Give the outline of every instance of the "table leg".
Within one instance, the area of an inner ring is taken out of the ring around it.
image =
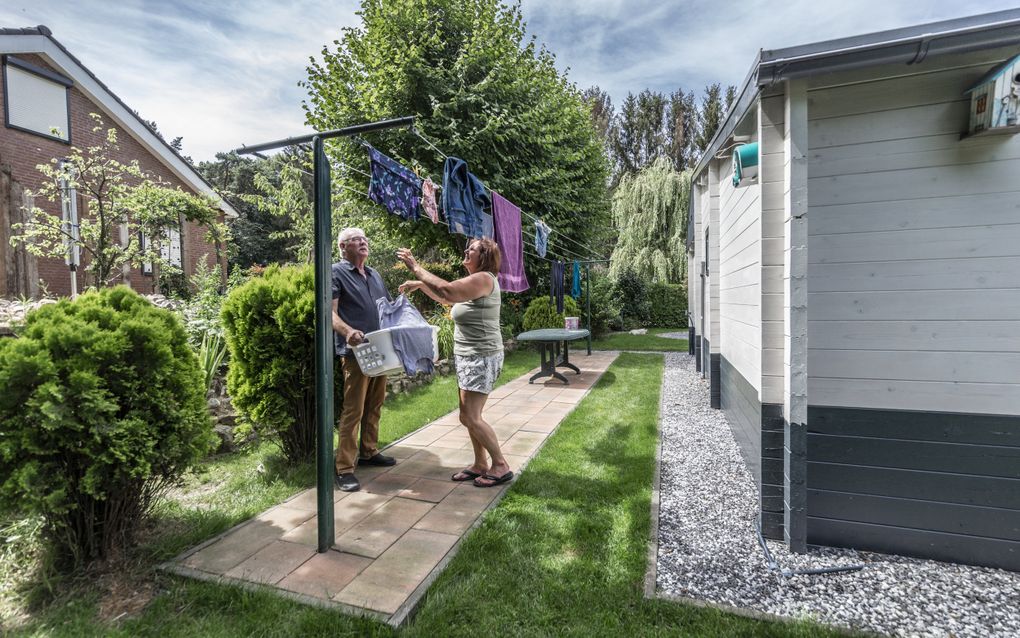
[[[529,379],[529,384],[533,383],[537,379],[545,377],[552,377],[560,380],[569,385],[568,379],[556,370],[556,363],[559,352],[558,343],[541,342],[541,369]]]
[[[556,366],[562,366],[574,370],[576,374],[581,374],[580,369],[576,366],[569,362],[569,347],[568,342],[564,341],[563,344],[563,353]]]

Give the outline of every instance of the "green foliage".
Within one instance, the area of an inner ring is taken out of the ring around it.
[[[0,340],[0,502],[7,509],[44,517],[45,536],[59,556],[76,564],[107,556],[129,541],[139,522],[147,515],[153,502],[210,448],[213,439],[200,369],[179,321],[173,313],[157,308],[124,286],[84,294],[75,301],[66,300],[32,311],[19,338]]]
[[[651,315],[647,286],[644,280],[633,271],[628,269],[623,271],[615,282],[615,296],[619,304],[624,329],[629,329],[646,325]]]
[[[690,173],[676,173],[666,159],[662,158],[635,175],[625,175],[613,196],[613,216],[615,225],[619,232],[619,238],[612,255],[610,271],[614,277],[620,277],[625,270],[632,270],[640,277],[650,282],[676,283],[685,281],[687,260],[686,246],[687,210],[690,188]]]
[[[311,267],[280,267],[274,265],[229,293],[223,305],[222,316],[230,357],[227,379],[228,388],[233,404],[252,422],[259,424],[261,435],[278,441],[285,456],[290,462],[300,462],[310,457],[315,449],[316,420],[315,399],[314,273]],[[335,392],[334,405],[337,412],[341,401],[340,392]]]
[[[515,336],[524,331],[524,319],[525,309],[523,297],[514,293],[501,293],[501,299],[500,320],[501,328],[504,332],[504,341]]]
[[[203,335],[201,344],[198,351],[199,361],[204,373],[205,386],[207,391],[212,387],[212,383],[222,364],[226,353],[226,343],[221,335],[211,331]]]
[[[647,327],[676,328],[686,328],[688,323],[687,310],[687,302],[686,287],[682,285],[668,284],[653,284],[647,287],[647,296],[649,307],[649,316]]]
[[[121,153],[115,128],[106,128],[100,115],[93,113],[93,132],[104,136],[100,143],[89,148],[69,147],[62,157],[36,167],[45,179],[36,195],[59,206],[65,194],[64,185],[75,190],[87,204],[87,211],[80,211],[78,245],[82,253],[82,262],[90,287],[107,287],[120,276],[122,267],[151,263],[157,271],[176,272],[178,268],[162,257],[161,250],[168,240],[170,231],[179,229],[184,220],[207,227],[209,238],[219,246],[227,240],[228,230],[217,221],[218,208],[211,198],[189,194],[141,170],[136,159],[126,164],[114,159]],[[22,243],[30,253],[40,257],[65,258],[65,241],[69,234],[60,215],[34,207],[27,222],[15,225],[11,244]],[[117,236],[124,226],[127,230],[128,243],[122,245]]]
[[[452,318],[445,309],[440,308],[428,317],[428,321],[431,325],[439,327],[438,341],[439,355],[439,359],[448,359],[453,356],[454,336],[454,324]]]
[[[591,296],[591,329],[594,336],[601,335],[614,328],[622,328],[621,307],[616,290],[615,283],[608,275],[607,271],[602,268],[591,268],[590,273],[591,280],[589,289]]]
[[[361,24],[343,30],[332,49],[327,45],[308,68],[306,118],[310,126],[322,130],[404,115],[417,116],[416,126],[446,153],[466,160],[473,173],[524,210],[541,214],[551,226],[570,238],[593,245],[604,245],[608,230],[607,183],[608,169],[600,140],[578,90],[557,69],[553,55],[527,36],[519,5],[506,6],[498,0],[365,0],[360,7]],[[443,225],[408,224],[396,216],[383,214],[375,204],[347,189],[337,188],[333,204],[373,239],[382,232],[419,251],[427,247],[440,247],[449,258],[461,253],[463,239],[449,234]],[[402,130],[373,133],[370,140],[379,150],[437,180],[441,176],[443,158],[418,137]],[[327,150],[335,161],[365,171],[369,165],[363,148],[353,144],[333,144]],[[364,192],[366,179],[358,173],[341,169],[334,174],[335,184]]]
[[[553,328],[564,329],[566,316],[581,316],[579,308],[574,299],[568,296],[564,296],[564,313],[557,313],[555,303],[546,295],[541,295],[530,302],[524,314],[523,323],[523,331],[528,331],[546,328]]]
[[[238,217],[229,221],[232,239],[228,256],[231,274],[236,269],[245,270],[254,265],[264,265],[294,261],[296,257],[289,248],[286,233],[293,227],[293,221],[290,217],[276,215],[269,207],[259,207],[258,198],[267,194],[256,186],[256,176],[263,175],[276,189],[281,187],[282,166],[286,163],[304,162],[304,153],[298,153],[295,148],[287,150],[267,158],[242,157],[232,153],[218,153],[215,161],[199,163],[197,169],[238,212]],[[306,188],[311,192],[310,180],[306,177]]]

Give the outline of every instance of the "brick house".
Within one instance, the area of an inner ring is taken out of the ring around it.
[[[142,170],[190,193],[211,195],[218,201],[222,217],[231,218],[238,215],[188,163],[60,43],[46,26],[20,29],[0,28],[0,68],[3,78],[0,94],[5,123],[0,129],[0,297],[39,296],[41,283],[50,294],[69,295],[71,286],[69,269],[62,259],[35,258],[19,247],[11,247],[12,224],[22,219],[24,206],[31,203],[59,216],[60,204],[28,197],[27,193],[39,190],[45,178],[35,167],[66,154],[71,144],[83,149],[100,143],[90,113],[101,114],[106,128],[116,128],[122,163],[137,160]],[[209,266],[216,264],[216,248],[205,240],[205,229],[184,221],[179,233],[174,234],[163,256],[181,267],[186,277],[192,275],[203,258]],[[152,274],[136,268],[122,276],[124,282],[143,293],[152,291]],[[87,215],[87,202],[79,195],[77,201],[80,215]],[[83,268],[76,272],[79,290],[85,285]],[[220,259],[225,271],[225,249]]]

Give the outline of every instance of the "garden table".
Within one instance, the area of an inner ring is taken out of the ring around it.
[[[587,338],[590,334],[587,329],[570,330],[566,329],[540,329],[525,332],[517,336],[517,340],[521,342],[533,342],[539,344],[541,351],[541,371],[529,378],[529,383],[533,383],[535,379],[550,376],[558,379],[569,385],[568,378],[556,371],[556,366],[562,366],[574,370],[577,374],[581,373],[580,369],[569,361],[569,352],[568,345],[570,341]]]

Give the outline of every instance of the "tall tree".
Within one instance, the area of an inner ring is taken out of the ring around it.
[[[690,171],[680,173],[674,170],[669,159],[661,157],[638,173],[624,175],[614,193],[612,207],[614,224],[618,234],[618,240],[611,258],[610,272],[615,278],[628,268],[644,280],[666,283],[681,283],[685,281],[687,260],[685,245],[688,201],[691,179]]]
[[[665,154],[669,157],[675,170],[682,171],[690,166],[697,151],[694,147],[698,124],[698,113],[693,92],[687,93],[678,88],[669,98],[667,125],[666,148]]]
[[[446,153],[466,160],[472,172],[527,212],[541,216],[559,232],[586,245],[600,246],[610,231],[606,186],[608,167],[601,141],[580,92],[557,71],[552,54],[527,36],[519,5],[506,6],[498,0],[364,0],[360,6],[361,25],[344,29],[334,48],[324,47],[320,62],[312,61],[304,85],[310,94],[304,105],[308,124],[321,130],[404,115],[417,115],[417,127]],[[345,222],[355,221],[418,248],[441,246],[451,253],[460,241],[440,225],[404,223],[351,191],[365,191],[365,178],[350,169],[335,174],[341,187],[333,200],[343,211]],[[441,175],[443,158],[423,141],[406,131],[388,131],[366,136],[381,151],[437,180]],[[369,167],[364,149],[348,141],[331,142],[327,152],[335,161],[364,171]]]
[[[592,123],[602,142],[605,155],[612,174],[616,172],[616,162],[613,144],[615,133],[615,127],[616,113],[611,98],[607,92],[595,85],[582,92],[582,98],[588,106],[590,112]]]
[[[723,107],[721,99],[721,86],[718,82],[705,87],[699,117],[696,144],[699,153],[704,153],[721,123],[723,112]]]

